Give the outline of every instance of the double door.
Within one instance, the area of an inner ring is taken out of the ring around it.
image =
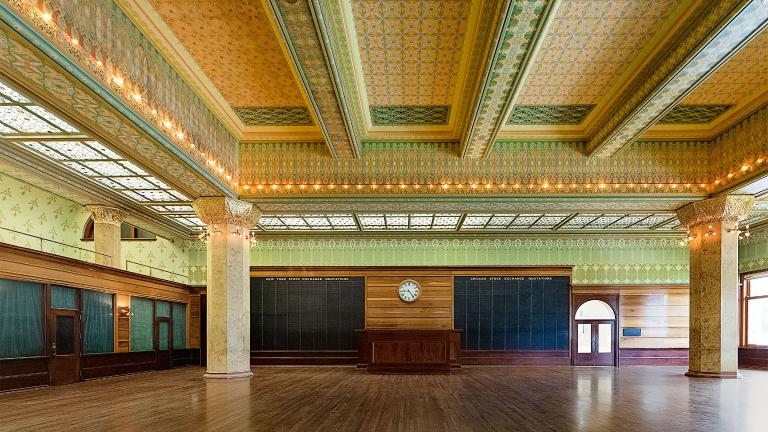
[[[574,365],[583,366],[613,366],[615,357],[614,335],[615,333],[614,320],[579,320],[576,324],[576,349],[574,355]]]

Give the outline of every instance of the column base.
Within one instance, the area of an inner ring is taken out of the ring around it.
[[[225,372],[221,373],[215,372],[207,372],[202,376],[207,379],[230,379],[247,378],[251,378],[254,374],[250,371],[234,372]]]
[[[695,371],[690,370],[684,374],[685,376],[697,378],[725,379],[737,379],[743,377],[738,372],[732,371],[709,372]]]

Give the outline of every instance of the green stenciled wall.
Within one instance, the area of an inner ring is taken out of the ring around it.
[[[748,239],[741,240],[739,246],[739,271],[744,272],[768,269],[768,229],[762,229],[757,231],[753,231]]]
[[[677,239],[655,238],[562,238],[528,239],[295,239],[261,239],[251,248],[251,264],[258,266],[411,266],[562,265],[573,265],[573,284],[633,284],[688,283],[688,248],[678,246]],[[204,262],[196,261],[200,267],[195,272],[204,275]]]
[[[74,248],[77,247],[93,250],[93,242],[81,240],[85,224],[91,214],[82,205],[2,173],[0,173],[0,242],[37,250],[41,250],[41,241],[36,236],[57,242],[42,241],[42,250],[49,253],[92,262],[94,254]],[[134,261],[144,265],[128,264],[128,270],[145,274],[150,274],[147,265],[186,275],[189,267],[190,253],[189,248],[190,242],[180,238],[164,238],[158,236],[156,241],[121,241],[121,268],[126,270],[126,260]],[[186,283],[187,279],[152,269],[152,276]],[[10,230],[21,232],[16,234]]]
[[[83,247],[80,240],[84,225],[89,216],[88,211],[79,204],[4,174],[0,172],[0,242],[33,249],[41,250],[41,241],[32,235],[73,246]],[[92,260],[92,254],[81,252],[74,248],[50,242],[42,242],[42,251],[73,258]],[[14,233],[6,229],[18,231],[29,235]]]

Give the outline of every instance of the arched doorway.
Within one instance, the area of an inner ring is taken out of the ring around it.
[[[577,296],[574,300],[574,309],[572,349],[573,366],[616,366],[617,340],[616,301],[615,296]]]

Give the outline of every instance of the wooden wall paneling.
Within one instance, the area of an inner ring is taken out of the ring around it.
[[[99,378],[110,376],[141,372],[157,369],[157,364],[156,351],[145,351],[143,352],[107,353],[93,354],[87,354],[83,355],[81,364],[82,370],[82,375],[84,380]]]
[[[739,349],[738,367],[745,367],[768,368],[768,348],[742,348]]]
[[[688,349],[674,348],[656,348],[648,349],[620,348],[619,352],[622,366],[643,365],[685,366],[688,366],[689,356]]]
[[[4,359],[0,360],[0,391],[40,386],[46,386],[49,384],[48,364],[48,357],[27,357],[29,358],[9,359]]]
[[[157,299],[187,303],[189,295],[189,286],[142,275],[115,268],[89,263],[52,254],[27,249],[0,243],[0,278],[29,281],[61,285],[76,288],[82,288],[106,292],[121,293]]]
[[[201,320],[200,309],[200,294],[191,294],[188,310],[188,329],[187,336],[189,348],[200,348],[200,340]]]
[[[687,286],[675,285],[646,285],[644,286],[619,286],[620,294],[620,337],[619,342],[620,352],[629,355],[634,352],[628,350],[647,350],[636,352],[646,353],[651,349],[660,349],[659,358],[666,358],[664,352],[673,353],[674,360],[670,360],[671,364],[683,363],[682,357],[677,355],[675,350],[682,350],[687,353],[689,343],[689,294]],[[628,327],[639,328],[641,332],[641,336],[623,336],[623,329]],[[633,357],[628,357],[628,361],[632,364],[654,364],[654,356],[647,357],[652,360],[638,360]],[[687,354],[684,358],[687,365]],[[666,364],[660,359],[661,364]]]
[[[400,276],[391,276],[395,272],[390,270],[389,275],[367,275],[366,280],[365,316],[366,328],[399,328],[422,329],[453,329],[453,277],[442,275],[422,275],[404,274]],[[415,281],[421,286],[421,297],[411,304],[400,300],[398,292],[399,284],[408,278]]]

